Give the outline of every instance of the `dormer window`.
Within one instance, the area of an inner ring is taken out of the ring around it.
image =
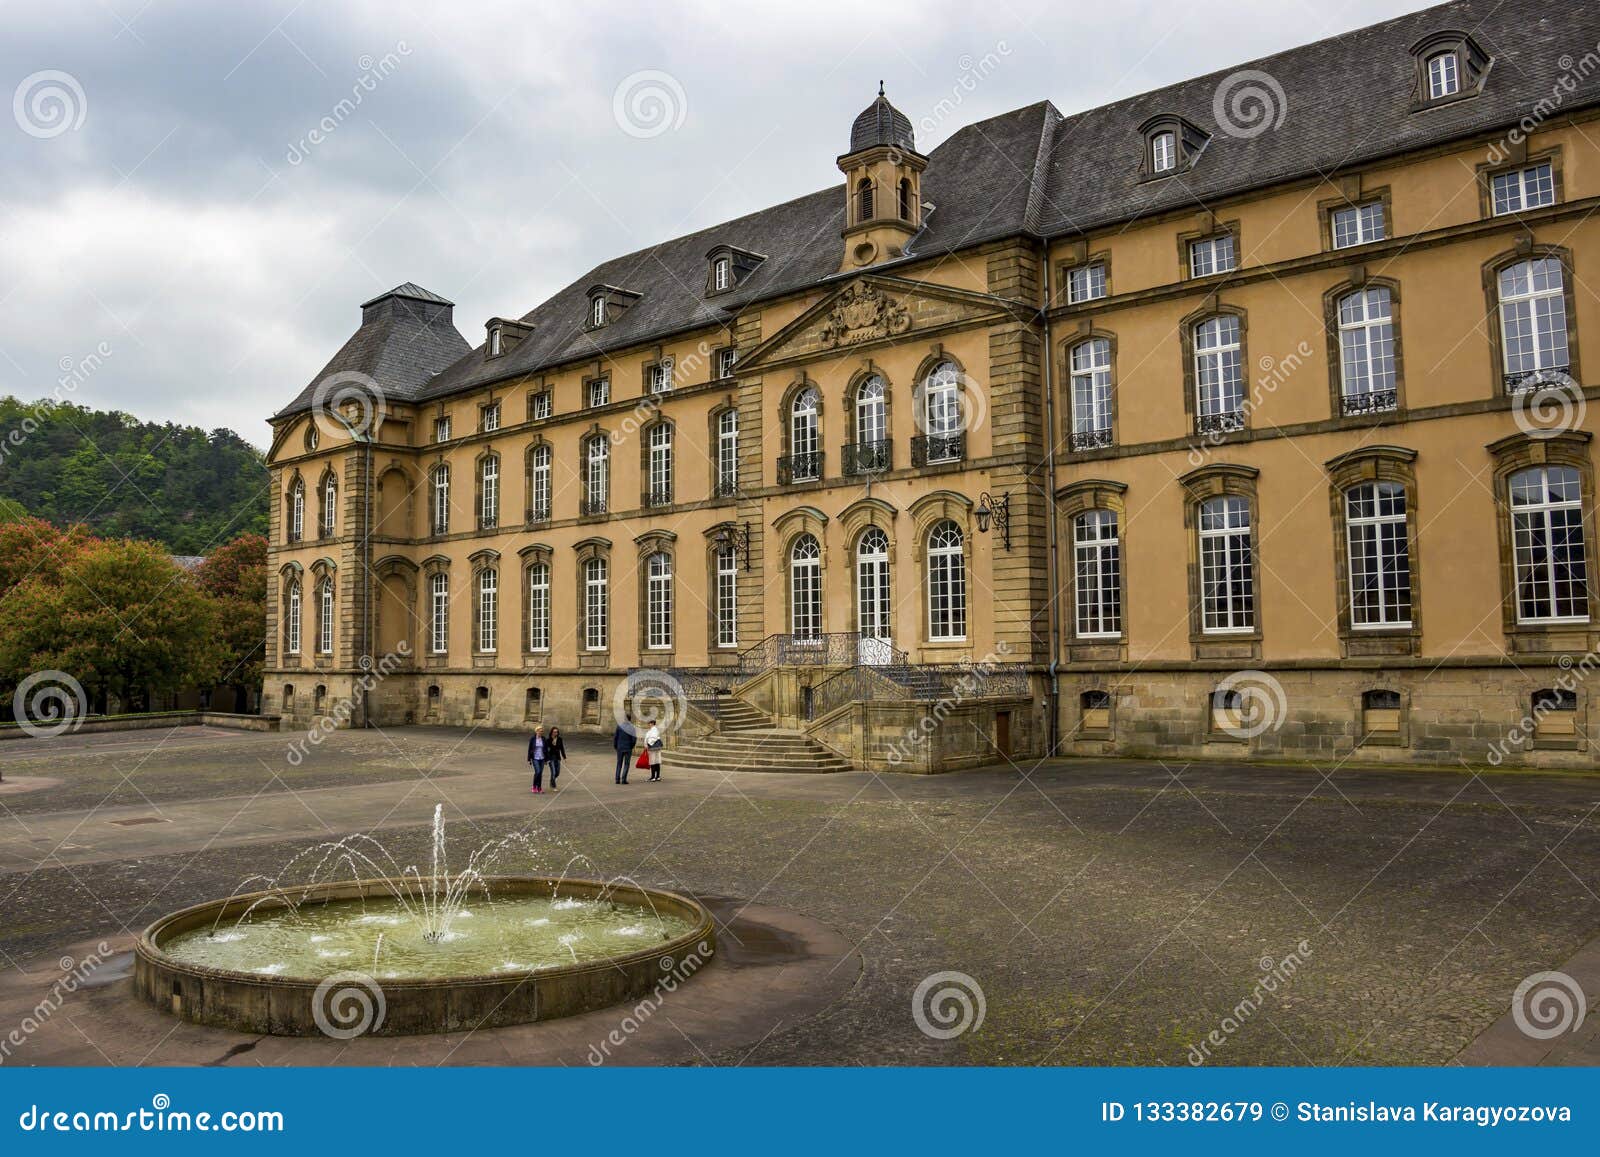
[[[765,259],[763,255],[724,243],[713,246],[706,254],[707,266],[705,293],[709,296],[727,292],[735,288],[754,272]]]
[[[1144,140],[1144,153],[1141,163],[1142,176],[1146,179],[1162,177],[1191,168],[1209,140],[1209,136],[1193,124],[1176,115],[1162,114],[1150,118],[1138,128]]]
[[[1175,169],[1177,161],[1176,138],[1173,132],[1160,132],[1151,139],[1151,172],[1162,173]]]
[[[717,259],[713,264],[713,290],[720,293],[732,287],[732,272],[731,259],[723,257]]]
[[[642,297],[641,293],[612,284],[600,283],[590,287],[587,291],[590,307],[586,328],[591,330],[601,328],[616,322],[621,315]]]
[[[1416,75],[1414,99],[1418,108],[1473,96],[1480,92],[1492,60],[1465,32],[1448,30],[1432,34],[1412,45],[1411,50],[1416,62]]]
[[[592,301],[591,322],[592,327],[597,328],[604,326],[606,322],[606,303],[604,298],[598,296]]]
[[[503,352],[503,328],[498,325],[492,325],[488,331],[487,356],[492,358],[500,356]]]

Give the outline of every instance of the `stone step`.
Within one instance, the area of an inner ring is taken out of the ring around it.
[[[816,762],[803,765],[778,765],[762,763],[719,764],[707,763],[685,763],[670,761],[664,764],[670,771],[703,771],[717,773],[727,773],[734,772],[796,774],[842,773],[853,769],[842,761],[835,759],[827,763]]]

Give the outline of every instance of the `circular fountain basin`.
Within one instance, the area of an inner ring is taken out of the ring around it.
[[[135,987],[144,999],[187,1020],[249,1032],[279,1035],[405,1035],[497,1027],[573,1015],[675,989],[711,962],[715,949],[715,924],[703,905],[664,891],[584,880],[498,876],[472,888],[445,934],[429,941],[393,894],[397,888],[417,897],[429,881],[360,880],[240,895],[182,910],[155,922],[141,936],[135,948]]]

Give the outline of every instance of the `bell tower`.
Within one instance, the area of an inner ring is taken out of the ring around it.
[[[921,226],[922,210],[920,179],[928,160],[916,151],[912,122],[886,99],[881,81],[877,99],[854,120],[849,151],[839,157],[837,164],[846,177],[846,212],[841,270],[861,269],[900,256]]]

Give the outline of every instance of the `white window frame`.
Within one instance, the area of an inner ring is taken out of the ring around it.
[[[673,648],[673,573],[671,556],[664,551],[657,551],[648,556],[646,563],[646,650],[669,651]]]
[[[1507,376],[1536,374],[1552,370],[1567,370],[1570,366],[1570,337],[1567,327],[1565,272],[1559,257],[1548,255],[1518,262],[1499,271],[1496,281],[1504,372]],[[1522,289],[1517,287],[1518,274],[1525,270]]]
[[[302,609],[301,585],[299,579],[291,579],[288,584],[285,597],[286,611],[286,639],[285,643],[286,653],[299,656],[301,649]]]
[[[854,411],[854,440],[858,443],[880,442],[886,438],[887,422],[886,384],[880,375],[871,374],[861,382],[856,391]]]
[[[1157,133],[1151,138],[1150,147],[1151,173],[1171,172],[1177,168],[1177,143],[1175,131],[1163,131]]]
[[[495,326],[489,330],[488,357],[498,357],[502,351],[502,330],[500,326]]]
[[[488,455],[480,462],[480,481],[481,491],[480,516],[481,526],[485,528],[495,527],[498,523],[499,497],[498,491],[499,471],[499,459],[497,455]]]
[[[434,654],[446,654],[448,647],[448,574],[440,570],[431,576],[429,585],[430,597],[430,652]]]
[[[1191,241],[1189,245],[1190,277],[1199,278],[1231,272],[1237,270],[1237,250],[1234,236],[1230,231]]]
[[[1197,512],[1200,564],[1200,607],[1202,632],[1209,635],[1246,634],[1256,630],[1256,585],[1253,546],[1253,512],[1251,499],[1235,495],[1224,495],[1202,501]]]
[[[930,642],[964,642],[967,637],[967,597],[964,547],[965,535],[954,520],[946,519],[931,528],[926,541],[928,585],[927,597],[928,635]]]
[[[551,518],[551,468],[552,452],[549,443],[544,443],[534,448],[530,473],[532,521],[537,522],[545,522]]]
[[[608,650],[609,589],[609,566],[607,558],[596,557],[587,560],[584,565],[585,650],[591,652],[602,652]]]
[[[649,391],[650,395],[658,395],[670,393],[673,388],[673,358],[664,358],[658,362],[651,364],[648,371]]]
[[[609,488],[609,440],[604,434],[592,436],[585,447],[585,498],[591,511],[603,511],[608,508]]]
[[[1101,639],[1120,638],[1122,631],[1122,610],[1120,528],[1116,511],[1096,509],[1079,514],[1073,521],[1075,590],[1075,635],[1081,639]]]
[[[1239,317],[1231,314],[1218,314],[1195,323],[1193,334],[1194,371],[1197,415],[1204,418],[1237,413],[1242,421],[1245,395],[1242,359],[1242,335]]]
[[[789,552],[790,586],[790,634],[802,641],[820,641],[822,632],[822,609],[821,552],[820,545],[814,536],[806,534],[796,539]]]
[[[1070,268],[1067,272],[1068,290],[1068,304],[1074,304],[1104,298],[1107,294],[1106,266],[1102,261]]]
[[[856,544],[856,574],[857,630],[863,639],[878,639],[887,642],[891,639],[893,600],[888,538],[885,530],[871,525],[859,537]]]
[[[717,548],[714,555],[715,591],[715,645],[720,648],[732,648],[738,646],[737,613],[737,553],[731,545]]]
[[[1586,526],[1582,502],[1582,476],[1575,467],[1556,464],[1531,467],[1512,474],[1506,481],[1511,517],[1516,621],[1523,626],[1589,622]],[[1576,551],[1569,551],[1567,568],[1577,572],[1577,594],[1560,595],[1554,546],[1558,535],[1570,538],[1575,529]],[[1536,599],[1547,605],[1552,613],[1545,615],[1525,613],[1524,590],[1533,589]],[[1581,606],[1581,613],[1556,613],[1559,607]],[[1562,492],[1562,497],[1551,497],[1557,486]]]
[[[819,449],[820,427],[820,392],[813,386],[807,386],[801,390],[792,403],[790,415],[791,455],[795,458],[804,455],[812,456],[813,468]],[[791,481],[810,481],[819,477],[820,469],[810,473],[800,474],[791,470]]]
[[[289,541],[301,541],[304,535],[305,489],[303,479],[296,478],[291,487],[290,492]]]
[[[1363,286],[1341,296],[1335,304],[1338,331],[1341,399],[1347,399],[1397,390],[1396,364],[1394,352],[1393,301],[1391,291],[1385,286]]]
[[[318,629],[317,650],[320,655],[332,655],[334,650],[334,587],[331,579],[325,578],[317,585],[318,609]]]
[[[1346,562],[1349,587],[1351,626],[1354,630],[1409,629],[1413,624],[1412,582],[1408,530],[1409,502],[1405,487],[1395,482],[1367,482],[1352,486],[1343,493],[1346,527]],[[1361,597],[1367,591],[1376,592],[1376,608],[1364,604]]]
[[[1497,216],[1553,205],[1555,201],[1555,189],[1552,161],[1545,160],[1516,170],[1492,174],[1490,178],[1492,215]]]
[[[720,257],[715,260],[713,267],[713,283],[715,291],[724,291],[732,287],[731,266],[731,259],[724,257]]]
[[[439,443],[450,441],[452,434],[452,425],[450,416],[442,416],[434,419],[434,442]]]
[[[528,648],[530,652],[548,652],[550,648],[550,568],[547,563],[537,562],[528,567]]]
[[[432,495],[433,499],[431,512],[432,516],[431,532],[435,535],[448,534],[450,505],[450,472],[448,464],[438,464],[431,472]]]
[[[1069,354],[1069,377],[1072,432],[1076,434],[1092,434],[1112,430],[1111,405],[1111,357],[1109,339],[1090,338],[1073,345]]]
[[[333,537],[336,532],[337,522],[337,481],[333,474],[329,473],[324,483],[322,519],[321,533],[323,537]]]
[[[1330,215],[1330,238],[1332,246],[1336,250],[1350,248],[1387,239],[1387,224],[1384,201],[1376,200],[1356,205],[1351,205],[1336,209]]]
[[[733,377],[737,362],[737,348],[730,346],[717,350],[717,375],[719,379],[725,379]]]
[[[1454,49],[1433,54],[1426,61],[1428,81],[1429,100],[1437,100],[1460,93],[1460,63],[1458,55]]]
[[[501,408],[500,403],[496,401],[485,405],[482,412],[482,431],[487,432],[494,432],[500,428]]]
[[[498,571],[487,566],[478,573],[478,651],[484,654],[492,654],[497,651],[498,631]]]
[[[657,498],[664,493],[670,502],[673,485],[673,428],[668,422],[660,422],[650,428],[648,443],[648,475],[649,499],[652,505],[656,504]]]
[[[603,326],[606,320],[606,302],[604,296],[596,296],[593,300],[591,310],[591,325],[597,328]]]
[[[603,375],[589,381],[587,385],[588,407],[595,408],[608,405],[610,401],[610,387],[609,375]]]
[[[730,408],[720,413],[718,421],[718,442],[717,479],[719,492],[725,494],[732,492],[737,487],[738,469],[738,449],[739,427],[737,410]]]
[[[548,388],[532,395],[530,410],[530,420],[543,420],[551,417],[553,406],[552,393]]]

